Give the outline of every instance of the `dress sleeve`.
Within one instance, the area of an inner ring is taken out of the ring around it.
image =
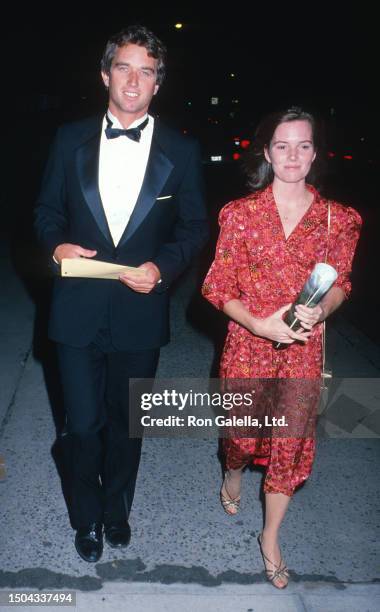
[[[351,291],[351,285],[350,276],[352,267],[352,263],[360,233],[362,224],[362,220],[358,212],[352,208],[344,208],[340,206],[337,212],[337,230],[331,233],[331,238],[327,262],[333,266],[339,274],[333,286],[340,287],[344,292],[347,299]],[[334,211],[332,211],[332,224],[333,220]]]
[[[231,202],[222,209],[219,215],[220,232],[216,247],[215,258],[207,274],[202,287],[202,295],[217,308],[221,310],[228,301],[240,298],[240,292],[238,284],[238,263],[241,259],[241,252],[243,247],[237,211],[236,210],[235,202]]]

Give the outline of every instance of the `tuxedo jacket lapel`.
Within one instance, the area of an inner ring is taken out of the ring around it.
[[[118,245],[121,246],[132,236],[148,214],[155,203],[173,167],[173,163],[167,158],[160,146],[157,130],[157,125],[155,124],[149,157],[145,174],[141,189],[135,206],[129,221]]]
[[[160,146],[159,127],[155,124],[147,166],[142,185],[137,201],[129,221],[119,242],[118,247],[124,244],[134,233],[141,224],[155,203],[173,167],[173,163],[169,160]],[[85,200],[99,228],[107,241],[113,243],[100,195],[98,183],[99,154],[101,127],[98,125],[95,133],[77,149],[77,166],[80,183]]]
[[[107,241],[113,243],[99,192],[98,181],[99,153],[101,129],[98,129],[94,135],[77,149],[77,166],[79,178],[83,194],[86,202],[91,211],[98,226]]]

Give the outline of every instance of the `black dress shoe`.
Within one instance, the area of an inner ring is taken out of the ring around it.
[[[129,544],[131,536],[131,532],[130,527],[127,521],[120,521],[118,522],[108,523],[104,525],[105,538],[107,542],[110,546],[114,548],[125,547]]]
[[[101,557],[103,550],[103,546],[102,523],[93,523],[85,528],[78,529],[75,538],[75,546],[78,553],[83,560],[92,563],[97,562]]]

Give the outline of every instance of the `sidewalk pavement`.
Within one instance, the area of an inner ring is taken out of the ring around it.
[[[151,438],[145,440],[131,519],[132,536],[131,545],[121,553],[106,546],[101,561],[94,565],[84,563],[76,554],[58,475],[51,453],[55,432],[41,365],[33,356],[32,345],[34,305],[15,275],[4,250],[0,255],[0,274],[2,290],[0,301],[1,330],[0,453],[5,459],[7,478],[0,482],[0,596],[8,589],[60,589],[77,591],[77,609],[110,610],[243,610],[374,611],[380,609],[380,598],[377,513],[379,494],[379,442],[375,415],[378,405],[377,385],[380,368],[380,350],[342,317],[334,321],[334,329],[329,330],[329,355],[336,377],[362,379],[352,388],[344,388],[340,398],[356,392],[364,384],[366,393],[350,399],[350,420],[336,431],[337,438],[320,436],[313,475],[294,497],[282,529],[282,545],[284,557],[292,571],[292,581],[284,592],[277,591],[265,581],[262,563],[256,540],[262,524],[262,509],[259,493],[262,473],[259,469],[245,470],[243,481],[241,514],[233,518],[224,514],[218,498],[221,476],[216,440]],[[188,322],[186,313],[195,275],[191,271],[177,288],[172,305],[172,343],[163,349],[158,377],[208,377],[214,349],[208,336],[194,329]],[[362,427],[357,438],[347,439],[345,427]]]

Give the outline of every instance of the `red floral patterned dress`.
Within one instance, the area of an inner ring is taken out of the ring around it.
[[[282,224],[270,186],[247,197],[229,203],[220,211],[219,220],[221,228],[214,260],[204,282],[202,290],[204,297],[220,310],[231,299],[240,299],[254,317],[265,318],[296,298],[316,263],[324,261],[327,247],[327,223],[328,201],[319,195],[314,187],[306,185],[314,195],[313,202],[304,216],[286,240]],[[264,378],[318,379],[321,373],[322,361],[322,324],[317,324],[307,344],[293,343],[283,350],[275,350],[272,341],[254,335],[231,319],[220,365],[220,377],[229,379]],[[270,493],[280,492],[291,497],[296,487],[310,476],[315,453],[315,437],[271,437],[258,438],[229,437],[222,440],[227,469],[236,469],[252,461],[267,466],[263,492]],[[330,201],[331,218],[327,260],[339,273],[334,286],[340,287],[348,298],[351,288],[349,276],[361,225],[360,215],[352,208]]]

